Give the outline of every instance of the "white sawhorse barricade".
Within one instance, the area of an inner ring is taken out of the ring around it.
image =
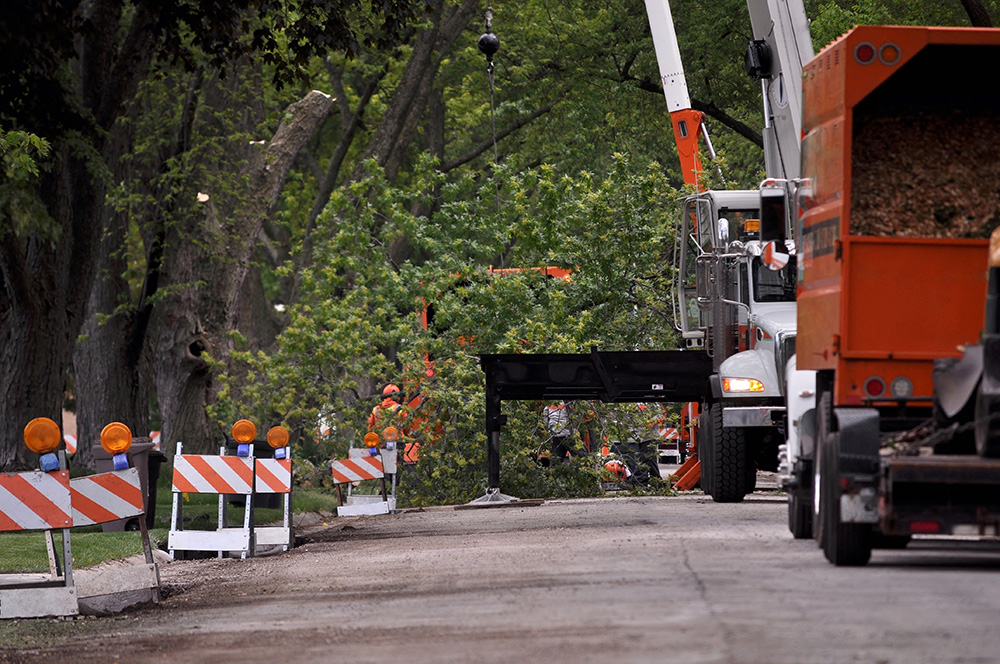
[[[76,588],[73,579],[70,534],[72,514],[69,473],[65,468],[64,455],[60,452],[60,469],[48,472],[34,471],[0,475],[0,531],[43,530],[49,559],[49,574],[14,575],[8,574],[0,576],[0,618],[17,618],[78,615],[79,611]],[[63,566],[61,570],[52,532],[57,529],[62,529]]]
[[[380,515],[395,512],[396,506],[395,485],[397,451],[380,449],[378,456],[371,456],[367,448],[350,448],[348,459],[336,460],[332,463],[333,482],[337,488],[339,505],[337,509],[338,516]],[[354,490],[354,484],[370,480],[380,480],[380,490],[379,494],[361,494]],[[387,492],[385,474],[392,475],[391,492]],[[345,500],[341,486],[347,484],[347,495]]]
[[[171,529],[168,538],[168,549],[172,559],[178,551],[215,551],[221,559],[227,552],[239,553],[241,558],[252,556],[255,550],[255,539],[253,514],[254,459],[252,455],[253,445],[249,446],[249,456],[226,456],[224,447],[218,456],[210,455],[183,455],[182,443],[178,441],[173,469]],[[196,494],[219,494],[217,530],[183,530],[183,493]],[[227,495],[244,495],[245,499],[243,526],[238,528],[227,527]]]
[[[33,471],[0,476],[0,531],[43,530],[49,559],[50,574],[0,575],[0,618],[18,618],[79,615],[81,602],[102,610],[110,606],[121,607],[145,601],[159,602],[159,577],[146,530],[144,504],[138,470],[134,467],[70,480],[61,451],[58,471]],[[108,573],[86,572],[87,583],[77,587],[73,578],[70,527],[94,525],[139,516],[146,565],[119,567]],[[55,529],[62,529],[62,571],[52,533]]]

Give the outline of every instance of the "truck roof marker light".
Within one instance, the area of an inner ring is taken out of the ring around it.
[[[765,388],[762,382],[756,379],[746,378],[724,378],[722,382],[724,392],[764,392]]]
[[[29,450],[37,454],[46,454],[54,451],[63,439],[58,426],[51,418],[40,417],[32,420],[25,426],[23,434],[24,441]]]
[[[129,467],[126,453],[132,445],[133,437],[132,433],[128,426],[120,422],[111,422],[103,428],[100,435],[100,443],[105,452],[112,456],[114,470],[123,470]]]
[[[871,64],[875,61],[877,54],[876,48],[870,42],[861,42],[854,48],[854,57],[860,64],[865,65]]]
[[[890,42],[879,47],[878,54],[879,61],[886,66],[892,66],[898,63],[901,58],[901,52],[899,47],[895,44]]]
[[[886,390],[886,382],[880,377],[874,376],[867,379],[864,384],[864,394],[870,398],[882,397]]]
[[[911,397],[913,393],[913,384],[911,380],[905,377],[901,376],[892,380],[890,384],[890,392],[893,397],[904,399]]]

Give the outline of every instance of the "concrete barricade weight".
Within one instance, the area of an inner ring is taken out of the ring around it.
[[[380,449],[377,455],[371,455],[368,449],[351,448],[349,459],[336,460],[332,462],[333,481],[337,488],[339,505],[337,509],[338,516],[351,516],[387,514],[395,511],[396,496],[387,494],[386,475],[394,475],[396,471],[396,451]],[[355,486],[371,480],[379,480],[381,492],[373,494],[360,493]],[[345,500],[342,487],[347,484],[347,495]]]
[[[24,472],[0,475],[0,531],[10,532],[39,530],[43,532],[48,555],[49,574],[0,574],[0,619],[77,615],[79,611],[77,592],[73,579],[70,531],[73,515],[71,504],[69,472],[65,468],[65,454],[59,451],[55,469]],[[62,530],[62,566],[56,549],[53,534],[53,530]],[[57,433],[59,428],[49,419]]]
[[[219,557],[224,557],[227,552],[240,554],[241,559],[254,555],[253,491],[255,474],[254,468],[253,445],[247,446],[246,456],[226,456],[224,446],[218,455],[183,455],[183,443],[178,442],[174,459],[172,487],[173,492],[171,526],[168,538],[168,550],[173,559],[178,551],[216,551]],[[218,494],[218,521],[216,530],[185,530],[183,526],[183,496],[185,494]],[[228,495],[241,495],[245,497],[244,519],[242,527],[227,527],[227,499]]]

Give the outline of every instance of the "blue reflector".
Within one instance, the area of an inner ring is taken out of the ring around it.
[[[113,456],[113,462],[114,470],[120,470],[127,469],[129,466],[127,455],[124,453],[119,453],[114,455]]]
[[[55,453],[46,453],[40,457],[40,469],[45,472],[60,470],[60,465],[58,457]]]
[[[238,445],[237,452],[237,457],[250,457],[250,444],[246,443],[242,443]]]
[[[287,457],[287,447],[281,447],[283,448],[278,448],[274,450],[274,459],[283,459]]]

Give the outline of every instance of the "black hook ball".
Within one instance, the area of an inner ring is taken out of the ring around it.
[[[478,49],[488,57],[486,58],[490,58],[500,49],[500,43],[499,39],[495,34],[488,32],[481,36],[478,41]]]

